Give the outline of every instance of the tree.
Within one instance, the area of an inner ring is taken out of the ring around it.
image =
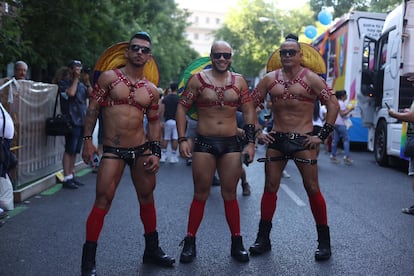
[[[50,82],[55,72],[60,66],[65,65],[72,59],[80,59],[87,67],[93,67],[97,60],[106,48],[118,42],[127,41],[134,32],[142,30],[148,31],[152,35],[154,56],[159,68],[162,86],[167,86],[171,80],[176,80],[185,66],[192,60],[197,57],[197,53],[191,49],[183,34],[185,30],[187,13],[178,9],[174,0],[124,0],[121,5],[117,0],[91,0],[87,1],[75,0],[70,1],[62,0],[23,0],[10,2],[19,2],[18,16],[12,17],[0,17],[2,29],[0,40],[0,65],[4,65],[17,59],[22,59],[29,63],[33,80]],[[7,32],[3,27],[8,25]],[[6,66],[1,66],[2,70]]]
[[[314,23],[312,19],[313,15],[309,7],[298,10],[293,10],[288,13],[277,8],[277,3],[269,3],[263,0],[240,0],[236,8],[232,9],[225,21],[224,26],[215,33],[216,39],[223,39],[229,42],[232,46],[234,51],[233,66],[235,70],[248,78],[255,78],[266,65],[269,55],[277,49],[282,41],[282,34],[286,34],[290,33],[299,34],[304,26]],[[264,18],[263,23],[259,18]]]
[[[340,17],[345,14],[353,10],[363,11],[380,12],[386,12],[390,10],[403,1],[401,0],[342,0],[310,0],[310,5],[315,14],[319,13],[323,7],[332,7],[334,12],[333,13],[334,18]]]
[[[310,0],[310,4],[311,8],[315,13],[316,15],[325,7],[332,7],[333,9],[333,18],[335,18],[340,17],[346,13],[347,13],[352,10],[367,11],[368,9],[369,0],[345,0],[347,1],[341,0]],[[317,20],[317,18],[314,19]]]

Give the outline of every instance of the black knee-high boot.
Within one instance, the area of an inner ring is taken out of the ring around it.
[[[318,245],[317,249],[315,253],[315,258],[317,261],[321,261],[328,260],[331,256],[330,234],[330,233],[328,225],[317,225],[318,241]]]
[[[259,229],[255,243],[249,248],[250,253],[253,255],[259,255],[271,250],[271,244],[269,236],[270,236],[270,232],[272,227],[272,223],[270,221],[260,220],[259,227]]]
[[[247,262],[249,261],[249,257],[248,253],[245,249],[243,245],[242,238],[241,236],[232,236],[231,239],[231,256],[240,262]]]
[[[175,259],[165,254],[161,248],[159,246],[158,234],[155,230],[155,232],[149,233],[144,235],[145,239],[146,245],[143,258],[143,262],[146,263],[152,263],[161,266],[167,267],[171,267],[175,263]]]
[[[82,276],[96,276],[96,269],[95,258],[96,254],[97,244],[96,242],[88,242],[88,241],[83,245],[82,258],[82,265],[81,263]]]
[[[193,260],[196,256],[196,237],[186,236],[182,242],[181,241],[180,246],[183,245],[182,254],[181,252],[180,258],[180,262],[183,263],[189,263],[193,261]]]

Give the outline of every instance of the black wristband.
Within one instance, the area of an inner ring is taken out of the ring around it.
[[[255,125],[253,124],[248,124],[243,127],[243,128],[245,132],[246,139],[248,143],[255,143]]]
[[[178,137],[178,143],[180,144],[185,141],[187,141],[187,137]]]
[[[154,155],[160,158],[161,158],[161,149],[160,142],[158,141],[152,141],[150,142],[149,143],[149,147],[152,153],[152,155]]]
[[[317,136],[323,141],[325,141],[333,130],[334,130],[334,126],[328,123],[325,123],[323,127],[321,129]]]

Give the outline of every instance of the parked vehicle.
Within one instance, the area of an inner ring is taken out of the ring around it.
[[[414,0],[405,0],[387,15],[380,37],[377,39],[368,35],[364,37],[363,42],[361,89],[358,100],[361,106],[363,125],[368,128],[368,149],[374,152],[377,163],[384,166],[388,164],[390,156],[403,158],[401,150],[402,123],[388,115],[387,106],[400,111],[410,106],[414,98]]]
[[[354,110],[351,114],[351,118],[353,125],[349,132],[350,142],[358,142],[367,143],[368,139],[368,129],[362,125],[361,115],[362,111],[357,96],[360,92],[361,74],[362,38],[366,36],[373,38],[379,38],[382,30],[386,14],[380,13],[353,11],[343,16],[327,29],[327,31],[313,41],[312,45],[317,48],[324,58],[327,68],[326,81],[335,91],[340,90],[346,90],[348,95],[348,104],[355,106]]]

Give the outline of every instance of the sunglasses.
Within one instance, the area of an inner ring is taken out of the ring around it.
[[[130,45],[130,50],[132,50],[134,52],[139,52],[140,49],[143,54],[147,54],[151,52],[151,49],[149,47],[143,46],[136,44],[132,44],[134,45]]]
[[[279,51],[280,55],[281,56],[282,56],[286,57],[288,55],[292,57],[295,56],[298,52],[297,50],[291,49],[288,50],[284,49],[285,50],[281,50]]]
[[[214,53],[212,54],[214,59],[220,59],[223,55],[224,59],[226,59],[227,60],[231,58],[232,56],[232,54],[230,53]]]

